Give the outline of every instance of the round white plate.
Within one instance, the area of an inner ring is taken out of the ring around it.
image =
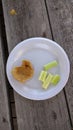
[[[51,40],[44,38],[36,37],[38,38],[32,38],[25,40],[20,43],[13,49],[8,58],[6,69],[8,79],[11,85],[15,91],[24,97],[29,98],[27,99],[40,100],[48,99],[58,94],[64,87],[65,86],[69,76],[70,68],[70,64],[67,55],[63,49],[55,42]],[[45,91],[42,87],[42,84],[38,79],[40,73],[43,68],[43,66],[49,62],[54,61],[52,60],[57,60],[58,64],[58,66],[54,68],[49,70],[48,72],[51,72],[53,74],[59,74],[61,78],[60,82],[55,86],[50,85],[48,89],[46,90]],[[25,83],[21,83],[13,78],[12,73],[11,75],[11,71],[14,65],[15,66],[20,66],[22,62],[21,61],[25,59],[29,60],[33,64],[35,73],[34,74],[33,78],[29,80]]]

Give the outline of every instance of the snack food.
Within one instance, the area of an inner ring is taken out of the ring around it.
[[[53,74],[47,72],[48,70],[52,68],[57,66],[58,64],[58,63],[55,59],[54,61],[47,63],[49,64],[44,65],[44,70],[41,71],[39,76],[39,80],[42,81],[43,85],[42,83],[42,88],[47,89],[48,88],[50,84],[57,85],[59,83],[60,79],[60,75],[58,74],[53,75]]]
[[[50,82],[54,85],[57,85],[60,80],[60,75],[56,74],[55,76],[54,74],[52,81]]]
[[[40,79],[43,83],[45,81],[47,74],[47,72],[45,71],[41,71],[39,78],[39,81]]]
[[[50,84],[52,80],[53,76],[51,73],[49,73],[43,84],[43,88],[46,89],[47,89]]]
[[[49,64],[44,65],[44,68],[46,71],[52,68],[57,66],[58,64],[56,60],[53,61],[48,63]]]
[[[21,66],[18,66],[13,68],[11,74],[12,72],[13,77],[17,80],[21,82],[24,82],[31,78],[32,78],[32,77],[34,73],[34,69],[30,61],[26,60],[23,60]]]

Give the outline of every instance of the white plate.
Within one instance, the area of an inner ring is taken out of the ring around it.
[[[48,99],[58,94],[64,87],[65,86],[69,76],[70,68],[70,64],[67,55],[63,49],[55,42],[51,40],[44,38],[36,37],[38,38],[31,38],[23,41],[16,46],[12,51],[9,56],[7,63],[6,70],[8,79],[11,85],[15,91],[24,97],[29,98],[27,99],[40,100]],[[57,60],[58,64],[58,66],[54,68],[49,71],[50,72],[54,74],[60,74],[61,78],[60,82],[55,86],[50,85],[50,87],[46,90],[43,89],[42,86],[41,82],[38,79],[40,71],[43,69],[43,65],[48,63],[49,62],[54,60]],[[21,65],[22,60],[25,60],[23,59],[27,59],[31,61],[34,67],[34,71],[35,71],[34,75],[32,79],[27,81],[26,83],[21,83],[13,78],[11,71],[13,66],[17,66]]]

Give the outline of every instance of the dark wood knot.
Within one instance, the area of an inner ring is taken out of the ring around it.
[[[56,112],[52,111],[52,115],[55,121],[57,119],[57,115]]]
[[[46,37],[46,32],[43,32],[42,37]]]
[[[7,121],[5,117],[2,118],[3,123],[6,123]]]

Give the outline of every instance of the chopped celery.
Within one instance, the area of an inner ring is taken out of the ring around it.
[[[46,78],[47,74],[47,72],[45,71],[41,71],[39,78],[39,80],[40,80],[44,82]]]
[[[58,65],[57,61],[55,60],[51,62],[45,65],[44,64],[44,68],[47,72],[47,70],[54,67]]]
[[[42,81],[44,82],[46,78],[47,74],[46,70],[45,72],[44,70],[44,76],[43,74]]]
[[[50,84],[53,77],[53,75],[51,74],[49,74],[43,84],[43,88],[46,89],[48,88],[49,84]]]
[[[53,85],[57,85],[60,80],[60,75],[56,74],[53,78],[51,82]]]

